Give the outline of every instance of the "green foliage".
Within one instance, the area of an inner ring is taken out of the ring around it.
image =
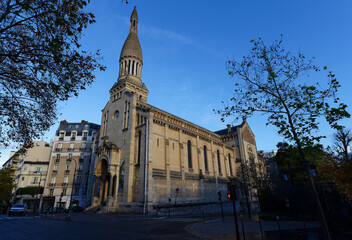
[[[293,145],[289,145],[289,144],[281,142],[277,144],[278,149],[277,153],[275,157],[275,161],[277,164],[281,172],[285,172],[290,175],[290,180],[291,184],[306,184],[307,182],[306,169],[304,163],[300,157],[299,151],[297,147]],[[313,146],[305,146],[302,150],[305,157],[309,164],[313,164],[314,166],[318,167],[325,164],[326,159],[331,159],[332,156],[324,150],[323,145],[317,144]]]
[[[222,121],[226,117],[234,115],[236,120],[248,117],[257,112],[268,115],[267,123],[276,126],[279,134],[283,135],[287,139],[295,142],[299,145],[311,145],[325,136],[318,135],[319,125],[319,118],[324,117],[331,127],[337,129],[342,128],[338,124],[339,120],[346,117],[350,117],[350,115],[346,110],[347,105],[340,103],[340,99],[336,95],[340,85],[334,74],[325,67],[321,70],[316,66],[301,53],[295,55],[285,50],[281,40],[277,40],[268,46],[260,39],[251,41],[253,45],[250,54],[239,61],[233,60],[227,62],[227,66],[230,76],[235,77],[235,81],[234,96],[230,99],[230,103],[224,105],[223,109],[217,111],[222,117]],[[326,87],[324,88],[324,81],[320,80],[310,85],[308,75],[319,71],[325,71],[327,76]]]
[[[10,197],[11,199],[11,194],[14,187],[14,171],[10,169],[6,168],[7,169],[2,168],[4,169],[0,169],[0,201],[9,201]]]
[[[98,63],[99,51],[93,54],[80,49],[80,40],[84,29],[90,24],[95,22],[93,13],[84,11],[87,5],[87,1],[81,0],[35,0],[31,1],[23,0],[0,1],[0,123],[2,127],[0,134],[0,145],[8,145],[12,142],[22,143],[25,149],[29,147],[32,139],[42,135],[54,122],[58,116],[57,107],[58,101],[63,101],[73,96],[77,96],[80,90],[84,89],[94,81],[94,70],[102,70],[106,68]]]

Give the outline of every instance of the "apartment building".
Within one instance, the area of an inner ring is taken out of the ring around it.
[[[91,158],[92,152],[92,147],[94,139],[94,133],[100,130],[100,126],[83,120],[79,123],[70,123],[64,120],[60,122],[60,126],[56,132],[53,144],[47,177],[47,180],[44,191],[44,195],[47,200],[51,198],[51,206],[45,206],[48,207],[58,207],[69,208],[72,197],[72,205],[77,205],[85,207],[88,205],[89,198],[87,198],[88,181],[90,173]]]
[[[15,151],[11,152],[9,159],[3,166],[5,168],[10,167],[15,170],[14,177],[15,175],[15,187],[13,193],[14,194],[13,203],[21,202],[22,203],[27,203],[30,209],[34,210],[38,210],[42,201],[43,195],[42,195],[44,187],[46,180],[47,170],[49,165],[49,161],[52,145],[44,141],[33,141],[33,147],[29,149],[24,153],[21,151]]]

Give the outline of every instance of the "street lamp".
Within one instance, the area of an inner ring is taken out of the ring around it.
[[[69,161],[73,160],[75,163],[75,167],[73,180],[72,185],[70,200],[69,211],[68,209],[68,214],[67,218],[70,219],[72,214],[72,204],[73,192],[75,183],[75,179],[76,171],[77,163],[75,159],[71,158],[72,159],[67,159],[67,161]]]
[[[38,188],[38,191],[36,197],[37,198],[38,198],[38,194],[40,194],[40,190],[41,186],[40,184],[41,182],[42,170],[40,167],[40,170],[35,171],[32,173],[38,174],[39,172],[40,176]],[[40,200],[38,208],[38,212],[40,212],[41,204],[42,200],[40,197]]]

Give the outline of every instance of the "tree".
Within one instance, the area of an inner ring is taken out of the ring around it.
[[[12,191],[15,185],[14,184],[14,172],[12,169],[4,168],[2,169],[0,169],[0,202],[3,201],[7,202],[10,200]]]
[[[58,116],[57,103],[66,100],[72,96],[77,96],[79,91],[92,83],[95,77],[94,71],[98,69],[104,71],[105,67],[98,63],[99,53],[89,53],[81,49],[80,41],[83,29],[88,25],[95,22],[93,13],[83,11],[88,2],[81,0],[5,0],[0,2],[0,125],[0,145],[7,146],[12,142],[22,143],[24,149],[31,146],[32,139],[39,137],[52,125]]]
[[[341,103],[336,94],[340,85],[332,71],[328,71],[326,67],[322,69],[327,72],[327,81],[326,86],[322,85],[318,82],[314,84],[309,84],[309,72],[321,72],[320,68],[314,65],[312,60],[306,59],[304,55],[300,53],[294,55],[284,49],[282,39],[274,41],[271,45],[266,45],[260,37],[258,40],[252,40],[253,45],[251,53],[247,56],[242,58],[241,61],[231,60],[227,62],[227,68],[230,76],[236,77],[234,95],[230,100],[231,104],[226,104],[223,109],[216,111],[222,116],[222,120],[226,117],[234,115],[236,120],[250,116],[257,112],[268,115],[267,123],[276,126],[279,134],[283,135],[286,139],[295,143],[298,149],[299,155],[306,168],[311,187],[314,193],[315,199],[320,217],[323,226],[325,239],[330,239],[330,236],[325,219],[311,173],[309,165],[303,152],[302,147],[306,145],[311,145],[320,140],[323,136],[316,134],[319,129],[319,121],[321,117],[325,118],[332,128],[337,129],[342,128],[338,124],[339,119],[351,116],[346,110],[346,105]]]
[[[278,150],[275,156],[275,160],[281,172],[289,174],[291,184],[305,184],[307,180],[307,177],[304,171],[304,162],[300,158],[299,152],[297,147],[293,145],[289,145],[289,144],[281,142],[277,144]],[[313,146],[304,146],[302,150],[306,159],[310,165],[316,168],[320,166],[325,164],[326,159],[331,159],[331,154],[325,151],[321,144],[316,144]]]
[[[352,137],[351,130],[349,129],[340,129],[334,134],[333,138],[335,147],[334,149],[340,161],[346,162],[352,160],[352,159],[348,152],[348,146],[349,148],[352,142]]]

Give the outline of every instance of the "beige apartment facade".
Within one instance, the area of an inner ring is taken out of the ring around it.
[[[138,16],[135,8],[131,16],[130,32],[122,48],[119,63],[120,68],[118,80],[110,90],[110,99],[102,111],[102,117],[100,133],[98,137],[94,173],[95,180],[92,206],[101,206],[107,211],[116,212],[142,212],[153,211],[157,205],[165,204],[171,202],[185,203],[199,200],[211,202],[218,200],[218,191],[225,198],[229,177],[235,177],[243,159],[250,159],[257,162],[255,137],[246,121],[238,126],[228,127],[217,132],[213,132],[146,103],[149,92],[142,80],[143,55],[137,33],[138,27]]]
[[[72,198],[72,204],[84,207],[91,204],[87,203],[88,180],[91,173],[90,170],[92,150],[92,147],[94,139],[94,133],[99,130],[99,125],[82,120],[80,123],[70,123],[64,120],[60,122],[60,126],[56,132],[53,145],[44,193],[45,200],[51,203],[42,208],[60,207],[68,209],[71,203],[71,196]]]
[[[7,167],[8,163],[12,162],[12,167],[15,171],[15,183],[14,196],[13,203],[21,202],[22,203],[27,203],[28,207],[33,210],[38,210],[43,199],[43,190],[46,180],[47,171],[49,164],[49,160],[51,152],[52,146],[48,143],[44,141],[33,141],[33,147],[29,148],[24,154],[20,151],[12,152],[9,159],[2,167]]]

